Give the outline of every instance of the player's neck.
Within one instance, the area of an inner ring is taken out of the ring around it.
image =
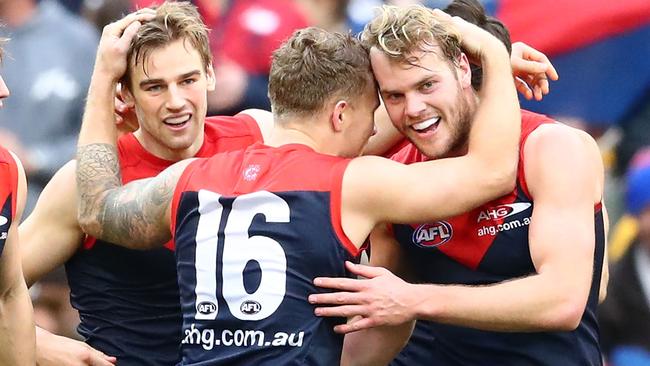
[[[204,134],[200,133],[191,145],[185,148],[174,149],[164,145],[152,137],[145,134],[142,129],[139,129],[133,133],[135,137],[144,149],[156,157],[166,160],[175,162],[194,157],[203,145],[204,138]]]
[[[308,146],[317,151],[319,150],[319,145],[315,139],[307,133],[305,133],[302,129],[293,127],[290,125],[280,126],[277,122],[273,128],[270,138],[265,143],[266,145],[274,147],[290,144],[302,144]]]

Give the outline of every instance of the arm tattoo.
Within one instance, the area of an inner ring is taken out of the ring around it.
[[[171,238],[166,213],[172,198],[177,180],[184,167],[174,167],[166,170],[157,177],[134,181],[122,187],[118,156],[115,146],[108,144],[90,144],[78,148],[77,178],[79,214],[79,224],[85,232],[100,239],[132,248],[144,249],[162,245]]]

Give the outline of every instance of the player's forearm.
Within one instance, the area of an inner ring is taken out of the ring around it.
[[[491,39],[485,44],[481,60],[484,72],[483,83],[479,96],[479,101],[473,120],[473,126],[470,135],[468,156],[476,160],[477,175],[486,181],[486,189],[494,189],[497,194],[506,193],[514,187],[518,157],[518,147],[520,132],[521,115],[516,92],[510,70],[510,65],[507,52],[502,44],[495,39]]]
[[[114,101],[116,94],[117,81],[111,77],[97,70],[94,71],[90,85],[79,137],[78,146],[83,146],[89,144],[100,143],[116,145],[117,131],[115,122],[114,109]]]
[[[116,80],[96,69],[91,80],[86,107],[80,133],[77,152],[77,179],[79,218],[80,225],[87,233],[94,235],[101,231],[96,224],[96,218],[100,215],[104,202],[107,190],[119,186],[121,181],[118,156],[115,148],[117,135],[116,128],[114,121],[113,103],[115,96]]]
[[[341,361],[341,366],[387,365],[401,350],[405,346],[409,339],[416,321],[412,321],[396,326],[386,326],[368,329],[347,334],[345,337]]]
[[[417,318],[432,320],[437,322],[493,331],[567,331],[575,329],[580,322],[586,303],[586,297],[574,291],[566,279],[540,275],[533,275],[528,277],[486,286],[436,285],[415,285],[417,293],[421,294],[421,300],[416,307]]]
[[[0,365],[15,365],[19,366],[26,365],[35,365],[35,336],[32,306],[26,286],[22,281],[16,281],[15,285],[3,294],[0,301]]]
[[[79,147],[77,160],[78,222],[81,229],[86,233],[100,239],[134,249],[148,249],[161,246],[171,238],[168,209],[170,205],[176,183],[184,168],[191,160],[186,160],[169,168],[154,178],[137,180],[121,187],[120,170],[115,146],[104,144],[91,144]]]

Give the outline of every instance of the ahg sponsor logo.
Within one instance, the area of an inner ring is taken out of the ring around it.
[[[532,203],[520,202],[518,203],[506,204],[489,208],[485,210],[480,212],[477,219],[477,223],[486,220],[494,220],[506,218],[508,217],[524,211],[530,207]]]
[[[430,248],[439,246],[447,242],[452,238],[453,234],[452,226],[448,223],[444,221],[439,221],[439,222],[424,224],[419,226],[413,233],[412,238],[413,243],[424,248]]]

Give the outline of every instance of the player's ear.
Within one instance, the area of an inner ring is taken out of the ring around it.
[[[117,85],[117,98],[125,103],[125,104],[131,108],[133,107],[135,103],[133,95],[130,89],[127,85],[120,81]]]
[[[344,113],[348,110],[349,106],[348,102],[344,100],[338,100],[334,105],[332,112],[330,116],[330,121],[332,125],[333,130],[340,133],[343,129],[344,119]]]
[[[206,69],[207,89],[209,91],[214,91],[215,89],[215,78],[214,69],[212,65],[213,64],[209,64]]]
[[[472,83],[471,66],[469,61],[465,53],[461,52],[460,56],[458,58],[458,65],[457,70],[458,74],[458,78],[461,84],[462,88],[472,88]]]

